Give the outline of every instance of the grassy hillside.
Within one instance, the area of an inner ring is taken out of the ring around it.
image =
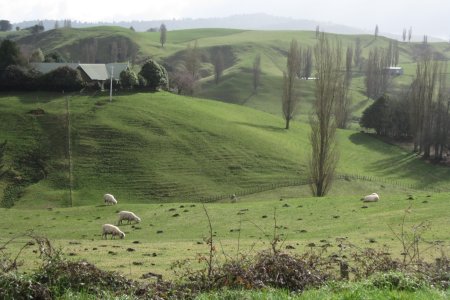
[[[17,207],[30,207],[75,206],[98,203],[105,192],[114,193],[122,203],[150,203],[158,201],[197,201],[205,197],[251,191],[257,191],[273,184],[286,184],[307,178],[306,167],[309,154],[308,125],[304,123],[294,122],[291,130],[286,131],[281,117],[236,105],[173,95],[168,93],[117,94],[111,103],[106,95],[90,96],[73,95],[66,97],[55,94],[24,94],[0,97],[0,141],[8,140],[8,149],[6,155],[7,164],[17,171],[19,176],[28,171],[13,164],[33,149],[44,163],[45,178],[27,188]],[[414,155],[395,146],[386,144],[368,135],[348,130],[341,130],[338,134],[340,152],[339,173],[372,176],[381,183],[391,183],[396,180],[403,185],[412,185],[416,188],[436,188],[447,189],[450,176],[450,169],[432,165],[420,160]],[[69,167],[68,124],[70,119],[70,127],[73,188],[72,201],[69,194]],[[43,109],[45,113],[39,116],[29,112],[38,108]],[[66,115],[68,103],[70,115]]]
[[[167,42],[163,48],[159,45],[159,32],[136,32],[120,27],[93,27],[84,29],[64,29],[52,30],[33,36],[17,37],[17,41],[26,49],[31,50],[40,47],[46,53],[58,50],[68,61],[95,62],[108,62],[112,60],[141,62],[147,57],[153,57],[164,63],[169,67],[175,65],[181,60],[187,47],[197,41],[201,53],[202,67],[201,89],[197,92],[196,96],[241,104],[277,115],[280,115],[280,105],[282,73],[286,64],[286,54],[290,41],[295,37],[301,46],[312,46],[316,43],[315,32],[297,31],[263,31],[220,29],[199,29],[168,31]],[[408,43],[400,42],[400,66],[404,67],[406,74],[393,79],[391,90],[400,90],[411,82],[415,71],[415,60],[424,46],[420,43]],[[360,38],[363,49],[362,55],[365,59],[373,47],[387,48],[390,40],[383,37],[374,38],[370,35],[340,35],[330,34],[331,38],[339,39],[344,47],[355,45],[356,38]],[[364,94],[363,69],[354,67],[352,84],[350,88],[354,111],[354,116],[358,117],[363,109],[370,103]],[[215,85],[211,58],[219,47],[225,49],[224,54],[226,60],[224,75],[220,83]],[[300,83],[299,92],[301,96],[301,102],[298,113],[303,114],[309,112],[313,94],[314,81]],[[262,58],[262,84],[257,93],[253,93],[251,78],[251,70],[254,57],[259,53]],[[449,56],[450,48],[447,43],[433,43],[429,45],[438,56],[445,59]],[[94,45],[97,49],[94,54],[87,54]],[[115,44],[118,51],[112,50]]]

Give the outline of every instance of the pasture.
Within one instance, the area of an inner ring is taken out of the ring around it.
[[[376,203],[364,203],[359,200],[360,194],[348,196],[339,195],[321,198],[301,197],[289,197],[289,191],[282,189],[272,191],[267,197],[243,197],[235,203],[228,201],[204,204],[212,224],[217,257],[223,259],[236,257],[240,254],[255,254],[260,250],[269,248],[276,226],[276,233],[281,239],[280,248],[293,254],[307,251],[313,242],[317,248],[330,243],[327,254],[338,253],[338,239],[343,239],[359,248],[371,247],[382,248],[386,244],[394,257],[399,257],[402,250],[392,231],[400,232],[403,216],[405,232],[412,233],[413,227],[423,222],[429,224],[431,228],[422,235],[426,242],[421,243],[424,249],[429,247],[428,242],[437,242],[441,246],[422,253],[429,259],[439,254],[440,247],[445,251],[449,251],[449,229],[448,207],[449,193],[431,193],[393,188],[383,188],[373,185],[365,185],[363,189],[379,191],[381,201]],[[56,247],[61,249],[64,256],[70,259],[85,259],[105,269],[117,271],[132,278],[137,278],[150,271],[171,279],[173,275],[169,267],[178,260],[193,259],[199,254],[208,252],[206,241],[209,236],[208,220],[201,203],[178,202],[159,204],[141,204],[121,203],[119,197],[117,206],[105,206],[99,199],[98,204],[69,208],[57,208],[49,210],[33,209],[0,209],[1,222],[0,229],[3,233],[1,243],[21,233],[31,230],[49,238]],[[127,234],[124,239],[103,240],[101,236],[101,226],[105,223],[117,224],[117,213],[120,209],[134,211],[142,220],[141,224],[124,224],[119,227]],[[32,246],[21,254],[26,269],[36,267],[39,260],[36,253],[31,252],[36,249]],[[11,254],[16,253],[25,241],[22,237],[6,247]],[[337,181],[335,190],[340,189]]]

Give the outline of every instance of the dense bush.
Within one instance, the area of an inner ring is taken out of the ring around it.
[[[10,184],[5,187],[5,188],[3,192],[3,197],[0,203],[0,206],[5,208],[9,208],[13,206],[14,206],[14,202],[18,200],[23,194],[24,192],[24,186],[20,184]]]
[[[168,74],[165,68],[152,59],[148,59],[144,64],[141,69],[139,73],[142,77],[146,79],[147,82],[146,87],[154,91],[159,89],[163,89],[168,90],[169,81]]]
[[[56,69],[46,74],[41,77],[41,86],[45,89],[51,91],[66,91],[64,92],[78,91],[83,88],[85,84],[78,70],[75,70],[69,67],[65,66]]]
[[[359,126],[370,129],[374,129],[377,135],[393,137],[407,137],[411,136],[410,116],[407,107],[409,106],[404,102],[407,100],[397,100],[386,97],[381,97],[363,111]]]

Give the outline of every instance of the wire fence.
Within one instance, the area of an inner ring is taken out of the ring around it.
[[[240,197],[281,188],[299,186],[310,185],[310,179],[294,179],[281,182],[264,184],[240,190],[230,194],[225,194],[209,196],[200,198],[200,201],[208,203],[211,202],[215,202],[226,199],[231,199],[233,196]],[[344,181],[351,181],[355,180],[378,183],[408,189],[432,192],[438,193],[443,192],[449,192],[450,189],[428,188],[422,186],[418,184],[412,184],[394,180],[387,178],[382,178],[371,176],[355,174],[339,174],[335,176],[335,180]]]

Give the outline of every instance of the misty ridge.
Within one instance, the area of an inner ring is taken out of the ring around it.
[[[275,16],[263,13],[257,14],[249,14],[235,15],[219,18],[199,18],[195,19],[191,18],[160,20],[142,20],[124,21],[102,22],[86,22],[71,20],[71,27],[76,28],[83,28],[99,26],[118,26],[126,28],[134,28],[134,30],[142,32],[147,31],[158,31],[161,24],[163,23],[167,26],[168,30],[174,30],[208,28],[224,28],[254,30],[296,30],[315,31],[318,25],[321,31],[339,34],[373,34],[373,28],[369,29],[364,29],[328,22],[304,19]],[[63,20],[30,20],[11,24],[14,28],[18,27],[23,28],[27,28],[35,25],[40,21],[46,30],[54,29],[56,21],[63,25]],[[381,28],[380,35],[401,40],[401,33],[397,34],[386,32]],[[442,42],[443,40],[439,38],[428,36],[428,42]],[[421,41],[423,36],[417,35],[411,40],[416,41]]]

